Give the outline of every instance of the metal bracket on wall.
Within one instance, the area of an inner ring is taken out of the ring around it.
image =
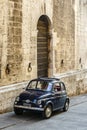
[[[28,72],[31,72],[32,71],[31,62],[30,62],[28,66]]]
[[[8,63],[6,66],[6,71],[5,69],[6,74],[10,74],[10,65]]]

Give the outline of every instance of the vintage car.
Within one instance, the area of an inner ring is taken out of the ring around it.
[[[52,114],[53,111],[61,109],[61,110],[66,111],[68,110],[69,106],[69,97],[67,95],[66,89],[64,83],[58,79],[56,78],[36,78],[38,79],[34,79],[30,81],[26,88],[24,92],[23,92],[18,96],[16,98],[14,104],[14,110],[15,114],[19,115],[23,113],[23,111],[28,110],[36,111],[41,112],[44,118],[50,118]]]

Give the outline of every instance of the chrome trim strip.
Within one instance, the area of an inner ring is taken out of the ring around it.
[[[30,110],[34,110],[43,111],[45,110],[43,108],[31,107],[19,105],[14,105],[14,107],[18,108],[22,108]]]

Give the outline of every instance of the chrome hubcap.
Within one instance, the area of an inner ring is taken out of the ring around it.
[[[46,117],[50,117],[52,112],[51,113],[51,108],[49,107],[47,107],[45,113],[46,113]]]
[[[66,102],[66,110],[68,110],[68,102]]]

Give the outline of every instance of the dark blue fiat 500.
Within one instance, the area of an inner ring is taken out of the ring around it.
[[[23,113],[24,110],[31,110],[42,112],[43,117],[45,118],[49,118],[52,114],[53,111],[61,109],[64,111],[67,111],[69,107],[69,97],[67,95],[66,89],[64,83],[58,79],[54,78],[39,78],[37,79],[31,80],[27,86],[25,91],[20,94],[20,95],[16,97],[14,104],[14,110],[15,114],[19,115]]]

